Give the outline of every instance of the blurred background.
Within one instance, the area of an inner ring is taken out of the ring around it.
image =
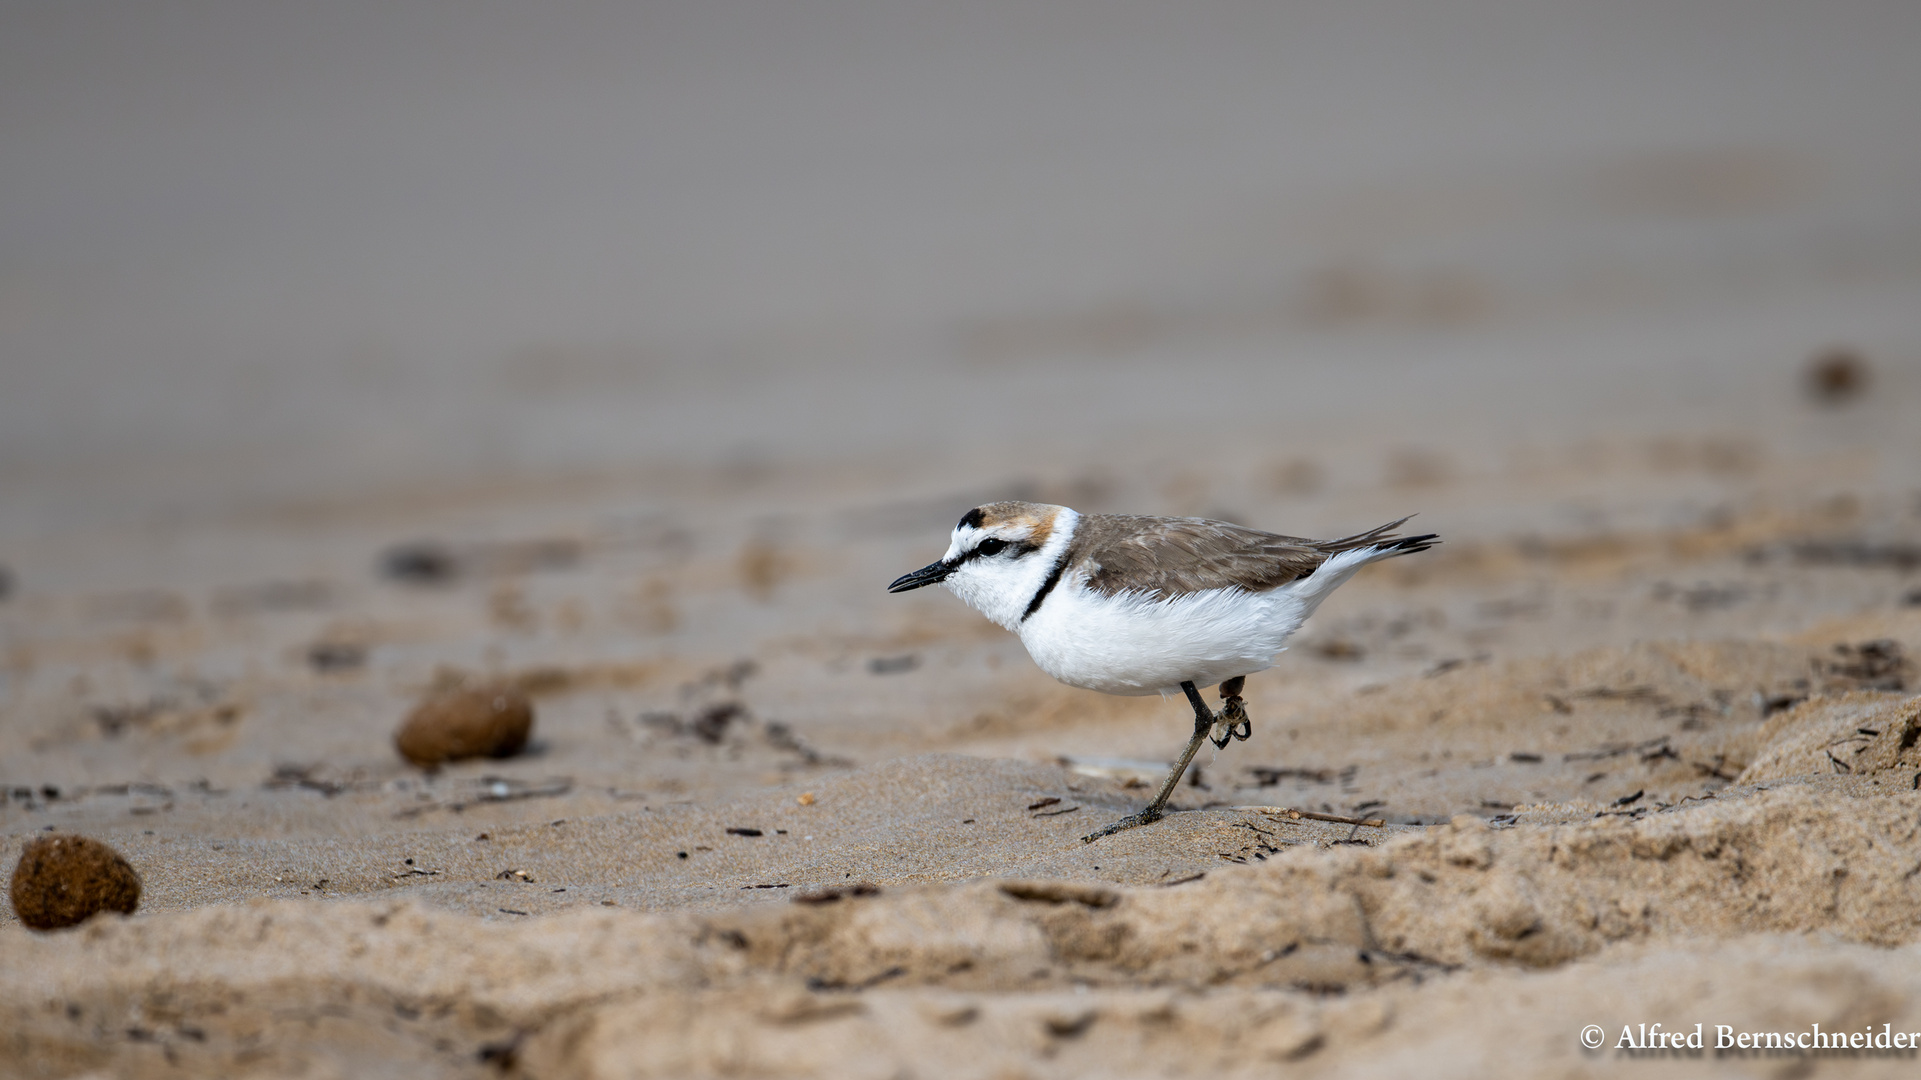
[[[1524,3],[860,4],[31,3],[0,6],[0,553],[15,591],[183,589],[178,604],[114,600],[106,611],[216,613],[217,590],[287,575],[371,582],[388,547],[425,535],[498,577],[589,564],[579,602],[637,589],[640,632],[684,636],[629,648],[727,652],[746,636],[798,632],[835,604],[854,628],[937,599],[881,605],[864,591],[932,557],[961,509],[1014,494],[1105,510],[1214,515],[1301,534],[1346,532],[1413,511],[1455,541],[1504,543],[1775,521],[1849,498],[1848,536],[1911,529],[1921,449],[1921,8],[1911,3]],[[654,601],[706,558],[730,601]],[[531,599],[529,617],[494,629],[567,624]],[[636,570],[599,558],[614,549],[657,553]]]
[[[1138,450],[1234,439],[1259,456],[1361,434],[1371,457],[1387,448],[1677,423],[1689,411],[1788,395],[1810,354],[1840,344],[1875,364],[1880,392],[1908,386],[1921,348],[1921,9],[1910,3],[1014,3],[263,4],[235,2],[7,3],[0,7],[0,487],[6,536],[434,481],[602,474],[653,464],[871,463],[973,469],[975,481]]]

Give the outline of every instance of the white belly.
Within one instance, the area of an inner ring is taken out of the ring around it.
[[[1106,597],[1065,581],[1018,630],[1025,646],[1038,666],[1063,683],[1112,694],[1142,695],[1172,691],[1188,680],[1200,687],[1270,668],[1285,642],[1306,618],[1312,607],[1287,587],[1256,594],[1236,589],[1212,590],[1162,602],[1134,595]]]

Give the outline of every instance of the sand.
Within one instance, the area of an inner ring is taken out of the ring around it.
[[[1179,700],[1107,698],[1050,683],[1006,636],[940,592],[890,598],[880,586],[936,549],[963,494],[888,503],[875,479],[804,470],[724,487],[695,472],[542,491],[453,492],[440,503],[296,508],[277,521],[210,520],[196,536],[286,573],[135,588],[25,589],[4,604],[9,661],[1,820],[10,854],[31,836],[78,832],[113,844],[143,876],[141,911],[46,935],[0,926],[0,990],[11,1075],[1046,1076],[1528,1072],[1800,1075],[1810,1062],[1877,1075],[1911,1071],[1914,1053],[1715,1052],[1715,1031],[1921,1030],[1916,868],[1921,865],[1921,673],[1911,494],[1864,481],[1858,464],[1786,437],[1743,444],[1767,466],[1729,466],[1675,438],[1570,447],[1480,477],[1336,481],[1310,499],[1252,481],[1213,490],[1242,520],[1280,526],[1287,512],[1363,525],[1411,501],[1440,508],[1441,549],[1371,569],[1334,598],[1272,671],[1249,680],[1254,740],[1202,754],[1168,821],[1087,845],[1079,837],[1140,805],[1187,726]],[[420,770],[397,756],[391,734],[424,695],[481,676],[529,695],[538,718],[526,753]],[[1173,498],[1142,483],[1076,484],[1070,475],[1023,492],[1103,509]],[[428,535],[450,552],[443,574],[394,576],[382,550]],[[1557,529],[1539,508],[1549,490],[1624,523]],[[1703,1049],[1617,1046],[1653,1023],[1708,1038]],[[640,486],[679,509],[638,523],[617,511]],[[1663,529],[1640,504],[1682,505],[1706,491],[1722,498]],[[1828,422],[1827,407],[1788,401],[1783,424]],[[1285,809],[1381,820],[1360,827],[1290,816]]]

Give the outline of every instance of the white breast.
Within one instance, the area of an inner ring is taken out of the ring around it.
[[[1084,577],[1069,573],[1035,614],[1016,628],[1031,656],[1041,668],[1063,683],[1118,695],[1142,695],[1174,691],[1187,680],[1201,687],[1270,668],[1287,641],[1326,596],[1361,567],[1384,554],[1375,548],[1337,554],[1310,577],[1260,594],[1230,587],[1161,600],[1130,592],[1108,597],[1085,588]]]
[[[1176,689],[1185,680],[1203,686],[1270,667],[1288,635],[1296,629],[1306,614],[1298,600],[1278,590],[1256,595],[1237,589],[1214,590],[1161,601],[1134,594],[1107,597],[1083,588],[1080,582],[1064,582],[1019,630],[1023,643],[1038,666],[1064,683],[1113,694],[1143,695]]]

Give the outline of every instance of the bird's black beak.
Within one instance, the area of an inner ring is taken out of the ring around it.
[[[952,573],[955,567],[942,562],[935,562],[925,567],[902,576],[888,586],[889,593],[899,593],[939,583]]]

